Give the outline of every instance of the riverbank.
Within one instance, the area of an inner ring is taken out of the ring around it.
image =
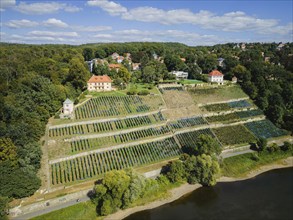
[[[170,197],[166,199],[155,201],[146,205],[140,206],[135,207],[124,210],[120,210],[117,212],[105,217],[105,220],[111,220],[116,219],[114,220],[122,219],[136,212],[155,208],[174,201],[184,196],[201,187],[201,185],[199,184],[192,185],[185,183],[187,184],[184,184],[179,187],[175,188],[170,191]],[[239,181],[252,178],[260,174],[268,171],[271,170],[283,168],[293,167],[293,157],[289,157],[268,165],[261,166],[256,169],[251,171],[244,177],[236,177],[238,178],[227,177],[223,176],[218,179],[217,182],[224,182]]]

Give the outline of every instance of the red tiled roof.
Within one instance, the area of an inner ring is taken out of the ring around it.
[[[223,74],[217,70],[213,70],[213,71],[209,73],[209,76],[223,76]]]
[[[99,76],[93,75],[88,81],[88,83],[99,83],[104,82],[102,83],[107,82],[112,82],[111,78],[107,75]]]
[[[121,64],[109,64],[109,67],[110,69],[115,68],[120,68]]]

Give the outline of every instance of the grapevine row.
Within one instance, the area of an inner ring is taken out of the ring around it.
[[[288,134],[288,132],[284,130],[277,128],[271,121],[267,120],[262,120],[260,121],[255,121],[246,123],[245,126],[258,138],[267,138],[283,136]]]
[[[90,178],[95,177],[111,170],[116,170],[147,164],[166,159],[179,156],[182,152],[179,146],[175,142],[174,138],[168,138],[163,140],[122,148],[91,154],[84,156],[72,159],[51,164],[51,182],[53,185],[73,182]]]
[[[177,120],[178,121],[168,123],[168,124],[171,128],[177,130],[175,129],[179,129],[189,127],[194,127],[192,126],[207,124],[207,123],[204,119],[203,117],[198,117],[198,116],[196,117],[184,118]]]
[[[59,137],[75,135],[82,134],[87,134],[95,132],[96,133],[114,131],[131,128],[148,125],[155,123],[158,123],[166,120],[160,112],[154,114],[134,117],[121,119],[112,120],[104,122],[90,123],[89,124],[75,125],[57,128],[53,128],[49,129],[49,137]]]
[[[154,137],[166,134],[171,132],[171,131],[168,126],[161,126],[159,127],[151,128],[140,130],[138,130],[126,133],[109,136],[91,139],[87,139],[77,140],[71,142],[71,152],[75,153],[77,152],[89,150],[94,148],[98,148],[107,147],[113,145],[121,144],[129,142],[136,141],[150,137]]]
[[[109,117],[114,116],[125,115],[135,113],[147,112],[148,111],[158,109],[159,105],[162,105],[162,99],[158,96],[147,97],[133,96],[122,96],[118,97],[114,96],[100,96],[102,97],[93,98],[88,101],[84,104],[75,108],[75,115],[76,119],[92,118],[101,117]]]

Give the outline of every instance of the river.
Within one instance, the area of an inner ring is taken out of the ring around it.
[[[157,208],[139,212],[129,216],[124,220],[212,220],[269,220],[293,220],[293,168],[286,168],[269,171],[250,179],[234,182],[222,182],[213,187],[202,187],[187,195],[171,203],[161,206]]]

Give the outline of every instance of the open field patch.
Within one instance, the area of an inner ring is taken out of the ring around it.
[[[224,86],[212,88],[210,87],[206,87],[200,88],[202,87],[189,88],[188,91],[191,96],[196,103],[200,103],[204,104],[223,101],[228,101],[232,99],[235,99],[244,98],[248,97],[238,85],[234,85],[232,86]]]

